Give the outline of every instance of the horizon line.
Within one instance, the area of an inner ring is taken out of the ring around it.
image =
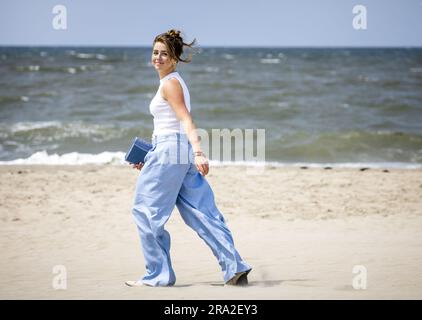
[[[202,45],[195,48],[237,48],[241,49],[243,48],[247,49],[251,48],[264,49],[268,48],[269,49],[279,48],[284,49],[295,48],[326,49],[324,48],[341,49],[364,49],[369,48],[390,49],[418,49],[422,48],[422,45],[402,45],[398,46],[394,45],[379,45],[365,45],[361,46],[357,45],[323,45],[319,46],[293,45],[277,46],[255,45],[232,45],[228,46],[222,45]],[[0,44],[0,48],[3,47],[13,47],[17,48],[21,47],[28,48],[26,47],[37,48],[106,48],[151,48],[151,45],[92,45],[78,44],[60,45],[62,44],[54,45],[44,45],[22,44]]]

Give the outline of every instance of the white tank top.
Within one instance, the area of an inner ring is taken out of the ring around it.
[[[185,104],[189,112],[191,111],[190,100],[190,95],[187,87],[184,81],[181,77],[178,72],[175,71],[167,75],[160,80],[160,84],[156,94],[151,101],[149,108],[150,112],[153,116],[154,128],[153,135],[160,135],[174,133],[180,133],[185,134],[181,121],[177,119],[176,114],[166,100],[165,101],[161,94],[161,89],[164,83],[169,79],[176,78],[179,82],[183,90]]]

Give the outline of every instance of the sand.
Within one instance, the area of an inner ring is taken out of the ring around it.
[[[248,287],[225,287],[218,263],[205,243],[184,223],[176,208],[166,226],[172,237],[171,256],[177,279],[176,286],[167,288],[131,288],[124,285],[125,280],[135,280],[144,273],[144,264],[136,228],[131,215],[131,208],[135,184],[138,172],[129,166],[86,165],[82,166],[0,166],[0,235],[1,239],[0,299],[301,299],[422,299],[422,170],[374,169],[362,171],[358,169],[290,168],[267,168],[259,175],[250,174],[254,171],[245,167],[212,167],[207,178],[214,191],[218,207],[224,214],[240,254],[254,268],[250,274]]]

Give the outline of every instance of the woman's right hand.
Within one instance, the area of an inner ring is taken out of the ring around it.
[[[209,170],[209,164],[207,159],[203,153],[201,151],[201,155],[195,155],[195,163],[197,168],[200,173],[200,174],[204,176],[208,174]]]
[[[145,164],[141,162],[141,163],[136,164],[132,164],[132,167],[135,169],[141,170],[144,165]]]

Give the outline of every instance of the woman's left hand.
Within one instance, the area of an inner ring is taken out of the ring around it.
[[[132,168],[137,168],[135,169],[141,170],[144,165],[145,164],[141,162],[137,164],[132,164]]]
[[[203,155],[195,155],[195,163],[198,170],[203,176],[207,175],[209,171],[209,164],[207,158]]]

